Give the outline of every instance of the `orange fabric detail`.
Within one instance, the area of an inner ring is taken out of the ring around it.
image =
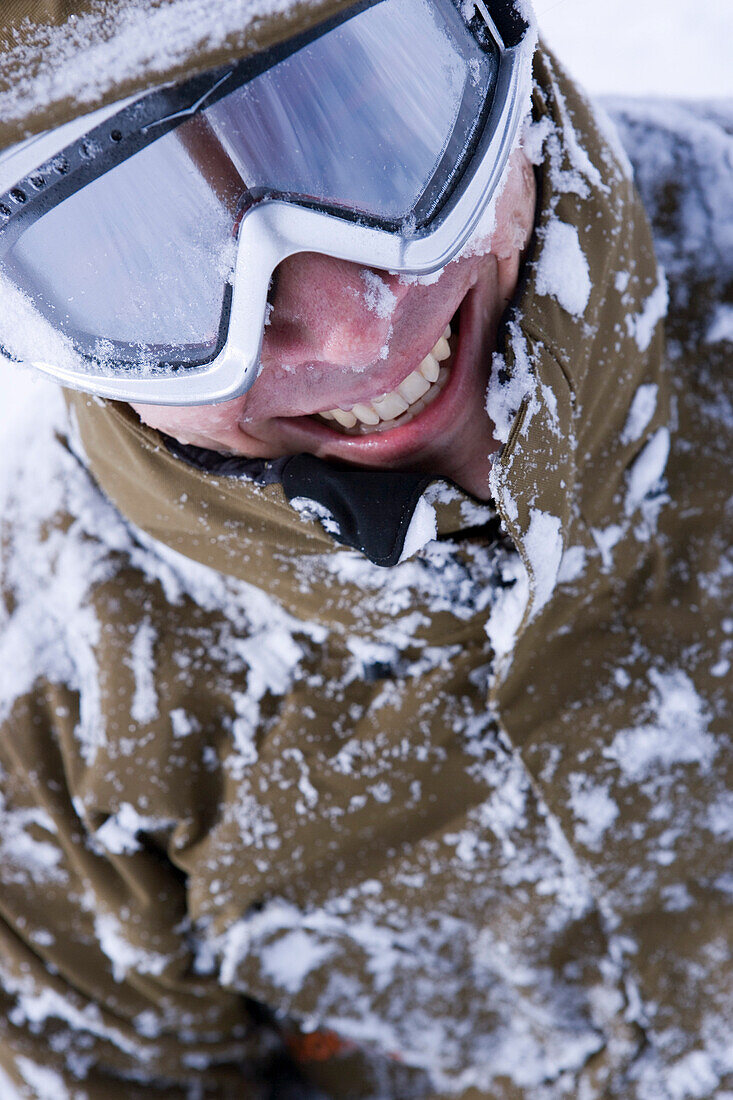
[[[291,1054],[296,1061],[302,1063],[327,1061],[341,1054],[355,1049],[354,1043],[341,1039],[335,1032],[324,1029],[306,1033],[301,1033],[290,1034],[287,1038],[287,1044]]]

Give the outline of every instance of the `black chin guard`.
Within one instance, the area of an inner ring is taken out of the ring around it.
[[[370,470],[324,460],[305,453],[269,461],[221,454],[215,451],[184,444],[164,435],[166,447],[174,456],[201,470],[215,475],[246,478],[262,485],[280,482],[289,501],[301,499],[314,502],[329,513],[330,521],[325,528],[337,542],[361,552],[374,564],[385,567],[396,565],[400,561],[409,527],[421,496],[429,485],[438,479],[433,475],[396,471]]]

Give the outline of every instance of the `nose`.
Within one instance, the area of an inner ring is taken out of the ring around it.
[[[263,365],[274,365],[292,369],[304,364],[321,363],[357,367],[366,367],[384,357],[393,320],[409,287],[401,283],[398,276],[362,267],[356,264],[315,253],[299,253],[281,262],[276,272],[271,316],[264,333],[262,355]]]

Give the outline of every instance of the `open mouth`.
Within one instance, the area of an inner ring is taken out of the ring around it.
[[[437,342],[418,367],[405,377],[394,390],[377,395],[369,401],[316,413],[314,418],[326,421],[330,427],[345,435],[360,436],[383,432],[406,425],[436,399],[444,388],[450,376],[450,365],[456,339],[449,324]]]
[[[422,471],[450,478],[482,499],[486,488],[488,455],[497,449],[485,407],[485,395],[496,341],[497,311],[488,307],[494,290],[491,271],[480,270],[477,278],[451,295],[450,308],[440,295],[412,313],[391,344],[395,362],[375,363],[375,373],[352,381],[351,372],[322,371],[313,382],[306,376],[294,379],[292,408],[300,404],[301,413],[251,419],[264,427],[260,434],[265,448],[275,455],[310,453],[319,458],[369,468]],[[426,355],[428,340],[436,341]],[[258,444],[257,428],[250,436]],[[429,335],[419,335],[430,325]],[[248,422],[240,428],[247,435]],[[328,386],[334,373],[334,389]]]

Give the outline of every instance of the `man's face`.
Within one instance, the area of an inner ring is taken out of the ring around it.
[[[536,200],[533,171],[523,152],[515,153],[497,209],[496,230],[476,251],[449,264],[435,282],[420,283],[313,253],[297,254],[282,263],[276,273],[271,316],[264,333],[261,374],[246,395],[218,405],[188,407],[133,406],[144,421],[183,442],[246,456],[269,458],[304,452],[369,467],[423,471],[451,478],[478,497],[488,496],[489,456],[497,447],[485,408],[485,395],[499,320],[515,290],[522,251],[531,235]],[[441,341],[449,324],[452,330],[447,344]]]

